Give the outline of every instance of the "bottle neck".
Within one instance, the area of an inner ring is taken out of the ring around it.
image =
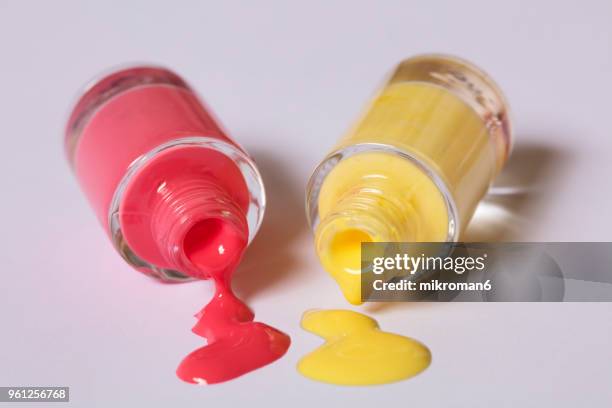
[[[341,197],[332,211],[323,217],[317,229],[318,240],[326,241],[324,238],[331,238],[348,228],[359,231],[361,236],[369,238],[369,241],[377,242],[410,241],[417,236],[418,217],[414,217],[415,210],[410,203],[385,190],[384,181],[375,183],[365,183],[350,190]]]
[[[161,253],[168,265],[190,276],[201,279],[214,278],[230,279],[228,274],[239,260],[248,242],[248,228],[245,214],[224,189],[209,180],[198,178],[196,179],[162,183],[157,189],[156,202],[153,208],[151,220],[151,231]]]
[[[345,193],[330,212],[323,217],[315,232],[315,243],[317,252],[324,267],[338,282],[346,298],[353,304],[361,304],[361,283],[360,279],[361,267],[361,242],[380,242],[413,241],[418,235],[418,223],[419,219],[410,203],[391,193],[385,187],[384,181],[366,183],[355,187]]]

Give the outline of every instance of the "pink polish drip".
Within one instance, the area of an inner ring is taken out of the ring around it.
[[[263,323],[254,322],[254,313],[235,296],[231,289],[231,276],[243,253],[246,241],[231,226],[222,223],[214,228],[218,233],[211,237],[208,229],[201,231],[206,235],[205,239],[189,238],[185,242],[185,250],[194,265],[200,265],[201,270],[207,270],[216,284],[214,298],[195,316],[198,320],[192,331],[207,340],[207,345],[194,351],[184,358],[177,370],[177,375],[184,381],[201,384],[211,384],[225,381],[239,376],[273,362],[285,354],[290,344],[289,336]],[[217,248],[224,248],[224,253],[219,256]],[[227,254],[230,261],[218,260]],[[198,235],[198,225],[190,234]],[[190,239],[197,245],[191,246]]]

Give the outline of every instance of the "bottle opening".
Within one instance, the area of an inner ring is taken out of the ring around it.
[[[236,250],[244,240],[244,247],[253,238],[260,224],[265,206],[263,188],[260,177],[253,165],[243,153],[227,144],[203,137],[186,137],[159,146],[133,164],[115,192],[109,213],[109,224],[114,243],[128,261],[146,273],[166,281],[183,281],[190,278],[210,279],[209,271],[229,265],[231,255],[238,258],[241,252]],[[224,256],[216,255],[207,267],[203,253],[214,253],[220,246],[211,246],[221,238]],[[188,248],[189,256],[185,253],[185,242]],[[200,265],[198,269],[190,257]]]
[[[366,242],[375,242],[379,240],[372,225],[367,226],[368,217],[361,218],[363,225],[355,225],[355,219],[338,216],[328,218],[322,222],[317,230],[316,239],[316,250],[323,266],[336,281],[346,299],[351,303],[357,305],[362,303],[361,298],[361,243]]]
[[[332,238],[329,250],[330,255],[329,258],[331,265],[334,269],[342,270],[345,272],[357,274],[361,271],[361,242],[372,242],[373,240],[369,234],[361,230],[353,228],[337,232]]]
[[[214,277],[238,261],[247,243],[246,235],[233,223],[221,218],[210,218],[198,222],[189,229],[186,234],[183,243],[183,250],[186,257],[193,265],[200,272]]]

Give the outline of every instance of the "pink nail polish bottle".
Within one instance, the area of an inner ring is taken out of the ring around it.
[[[191,278],[208,278],[235,262],[260,227],[265,207],[265,196],[262,181],[257,169],[247,153],[229,137],[187,84],[173,72],[159,67],[135,67],[114,72],[91,84],[75,105],[66,128],[65,147],[72,168],[95,213],[109,235],[114,246],[124,259],[136,269],[165,281],[179,281]],[[193,266],[193,258],[199,258],[198,267]]]

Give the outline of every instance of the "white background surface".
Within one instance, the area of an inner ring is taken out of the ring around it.
[[[415,407],[568,406],[604,407],[612,405],[612,304],[421,304],[364,308],[386,329],[418,338],[431,348],[434,362],[425,372],[411,380],[379,387],[345,388],[312,382],[300,376],[294,368],[298,359],[321,342],[299,328],[299,318],[306,308],[347,307],[335,285],[316,262],[303,210],[304,187],[311,170],[354,119],[385,74],[402,58],[420,52],[446,52],[469,58],[489,72],[505,90],[512,106],[516,132],[515,153],[499,183],[523,190],[482,208],[468,236],[473,239],[497,239],[569,241],[609,240],[611,193],[612,4],[608,1],[472,1],[290,2],[129,2],[0,1],[0,123],[3,131],[0,167],[2,231],[0,297],[0,385],[70,385],[72,407],[187,406],[411,406]],[[89,78],[107,68],[135,60],[165,64],[183,75],[212,107],[234,137],[250,151],[260,166],[268,189],[269,205],[264,224],[236,277],[235,286],[262,319],[292,335],[293,344],[287,355],[275,364],[225,384],[201,388],[181,383],[173,373],[182,356],[202,344],[189,330],[195,320],[191,316],[210,298],[212,287],[208,282],[170,286],[158,284],[131,270],[113,250],[70,173],[62,152],[62,127],[76,92]]]

